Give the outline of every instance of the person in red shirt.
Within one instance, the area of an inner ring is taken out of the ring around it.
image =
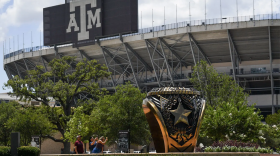
[[[81,141],[81,137],[83,136],[78,135],[77,138],[77,140],[74,145],[75,147],[75,153],[78,154],[83,154],[84,152],[83,146],[83,142]]]

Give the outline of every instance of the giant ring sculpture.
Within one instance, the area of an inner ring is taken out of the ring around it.
[[[199,91],[195,91],[194,89],[175,87],[167,87],[163,88],[155,88],[148,93],[146,99],[144,99],[142,106],[151,130],[152,137],[154,142],[157,153],[180,152],[194,152],[200,128],[205,107],[205,100],[202,99]]]

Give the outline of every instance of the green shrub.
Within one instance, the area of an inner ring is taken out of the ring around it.
[[[268,153],[273,153],[273,150],[271,150],[268,148],[260,148],[260,147],[256,149],[255,147],[244,147],[228,146],[226,145],[221,148],[222,147],[217,147],[209,146],[205,148],[204,152],[251,152]]]
[[[19,147],[18,150],[18,156],[39,156],[40,154],[40,149],[35,147],[25,146],[21,146],[23,147]]]
[[[11,151],[10,153],[11,148],[9,147],[4,146],[0,146],[0,156],[11,156]]]

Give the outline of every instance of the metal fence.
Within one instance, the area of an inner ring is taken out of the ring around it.
[[[251,22],[263,20],[273,20],[280,19],[280,13],[276,13],[278,14],[264,14],[258,15],[244,16],[236,17],[220,18],[201,20],[196,20],[174,23],[158,26],[140,29],[139,29],[137,33],[134,33],[123,35],[123,37],[129,36],[133,36],[141,34],[145,34],[148,33],[161,31],[175,29],[184,27],[195,26],[207,25],[218,24],[222,24],[238,22]],[[54,48],[55,47],[45,46],[37,46],[35,47],[26,48],[11,52],[5,53],[4,58],[5,59],[18,55],[22,53],[37,51],[41,50]],[[110,40],[115,39],[120,37],[118,36],[113,36],[111,37],[102,38],[99,40],[103,41],[106,40]],[[72,46],[72,44],[67,44],[65,45],[61,45],[57,47],[60,47]],[[68,2],[72,1],[76,1],[74,0],[67,0]]]

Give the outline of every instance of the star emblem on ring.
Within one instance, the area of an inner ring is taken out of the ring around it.
[[[172,110],[170,111],[175,117],[174,125],[175,125],[182,122],[188,125],[189,125],[188,118],[188,117],[192,111],[190,110],[188,110],[184,109],[183,105],[182,104],[180,98],[179,101],[180,101],[178,106],[176,110]]]

